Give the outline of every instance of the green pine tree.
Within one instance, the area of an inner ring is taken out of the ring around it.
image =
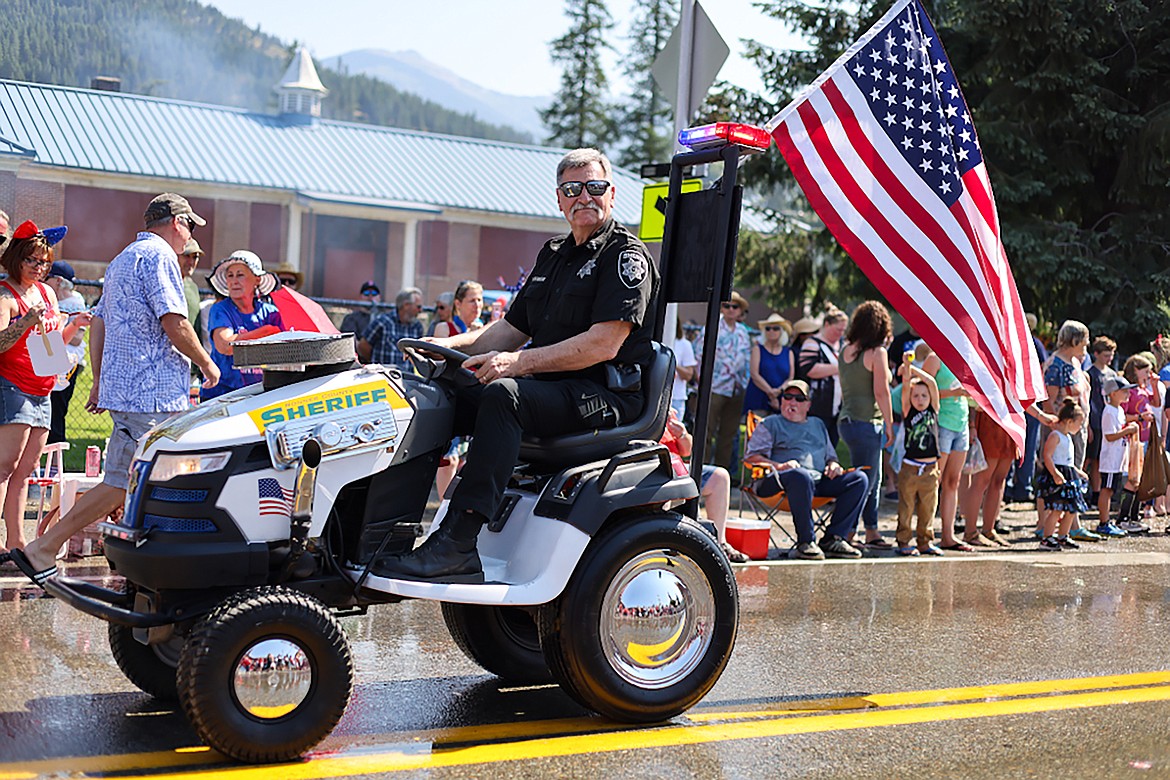
[[[673,113],[670,100],[663,95],[651,73],[651,68],[656,58],[668,41],[677,18],[674,0],[636,0],[634,17],[631,25],[630,46],[623,70],[633,85],[633,92],[626,101],[620,117],[620,130],[627,140],[627,145],[620,156],[622,165],[636,166],[642,163],[667,161],[673,150]]]
[[[618,135],[615,108],[608,97],[608,81],[601,60],[602,52],[614,50],[608,38],[615,25],[603,0],[566,0],[566,14],[570,21],[570,28],[564,35],[551,43],[551,59],[563,67],[560,94],[549,108],[541,111],[541,118],[549,133],[548,142],[567,147],[597,147],[603,150],[616,142]]]
[[[1008,4],[993,0],[929,0],[925,2],[963,89],[977,129],[997,201],[1002,237],[1025,306],[1043,320],[1081,319],[1096,333],[1112,334],[1126,350],[1136,350],[1170,323],[1170,105],[1170,20],[1161,3],[1144,0],[1114,0],[1106,5],[1092,0],[1022,0]],[[808,221],[813,230],[786,229],[774,236],[741,241],[738,267],[742,277],[771,280],[775,306],[794,305],[826,295],[841,304],[869,295],[873,290],[841,252],[798,193],[783,158],[774,152],[747,162],[742,174],[786,220],[785,227]],[[766,12],[790,25],[811,44],[801,51],[781,51],[753,41],[748,48],[774,101],[721,84],[707,111],[766,120],[825,69],[887,9],[888,2],[769,0]],[[782,267],[791,278],[777,279],[775,258],[787,258]]]

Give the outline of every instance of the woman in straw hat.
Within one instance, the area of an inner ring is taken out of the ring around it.
[[[302,273],[288,262],[284,261],[271,270],[273,274],[282,286],[290,288],[294,290],[299,290],[303,279]]]
[[[779,411],[779,401],[780,387],[794,376],[794,363],[790,349],[786,343],[792,331],[792,325],[778,313],[772,313],[768,318],[757,323],[762,336],[752,344],[750,363],[751,384],[747,388],[744,405],[745,411],[767,414]]]
[[[210,285],[225,298],[210,307],[208,325],[211,343],[211,355],[221,373],[221,380],[214,388],[201,390],[201,399],[206,400],[261,381],[261,372],[257,369],[236,369],[232,358],[234,343],[239,340],[257,338],[285,330],[280,314],[273,304],[259,300],[256,296],[266,296],[276,288],[277,280],[273,274],[264,270],[260,259],[255,253],[245,250],[238,250],[217,264],[209,278]]]

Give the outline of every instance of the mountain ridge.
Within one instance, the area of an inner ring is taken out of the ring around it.
[[[294,46],[194,0],[83,0],[4,0],[4,24],[0,26],[0,78],[88,89],[94,76],[118,77],[123,92],[234,107],[262,113],[276,110],[274,88],[292,57]],[[319,67],[320,77],[330,92],[322,106],[322,117],[400,128],[529,144],[534,134],[455,112],[437,103],[365,75],[347,75]]]
[[[355,50],[321,60],[323,66],[341,73],[359,74],[382,81],[400,90],[418,95],[450,110],[471,115],[489,124],[507,126],[529,134],[538,141],[547,134],[537,111],[552,102],[552,96],[522,96],[498,92],[467,79],[411,50],[401,51],[365,48]]]

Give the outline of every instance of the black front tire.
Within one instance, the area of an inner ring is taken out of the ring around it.
[[[531,684],[541,684],[554,681],[542,651],[536,623],[530,613],[518,607],[442,603],[442,611],[445,622],[454,641],[467,657],[487,671],[508,682]]]
[[[111,623],[108,626],[108,639],[112,655],[116,664],[130,682],[146,693],[161,701],[172,702],[178,699],[175,662],[168,660],[158,648],[140,643],[134,638],[132,627]]]
[[[604,529],[589,545],[563,594],[541,609],[538,619],[542,648],[554,677],[577,702],[615,720],[638,723],[657,722],[671,718],[697,703],[715,684],[730,658],[738,627],[738,600],[733,570],[715,540],[696,524],[670,512],[630,519]]]
[[[297,758],[329,735],[343,714],[353,687],[353,667],[348,643],[337,620],[323,603],[307,595],[284,587],[260,587],[239,593],[225,600],[195,626],[179,657],[177,684],[180,701],[198,736],[213,748],[237,760],[254,763],[285,761]],[[264,680],[264,674],[269,676],[268,690],[240,688],[240,678]],[[294,701],[286,706],[268,706],[255,703],[270,693],[277,702]],[[274,645],[296,651],[275,656],[264,650]],[[252,703],[241,703],[241,695],[254,698]]]

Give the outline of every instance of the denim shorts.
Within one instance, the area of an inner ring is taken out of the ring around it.
[[[945,454],[951,452],[964,452],[968,451],[970,443],[969,438],[969,428],[965,425],[961,431],[953,431],[940,426],[938,430],[938,449],[940,454]]]
[[[49,395],[39,396],[26,394],[7,379],[0,377],[0,424],[22,424],[37,428],[50,428],[51,416],[51,404]]]

